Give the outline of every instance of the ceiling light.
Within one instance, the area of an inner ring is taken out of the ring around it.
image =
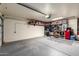
[[[49,14],[45,15],[45,18],[49,19],[50,17],[51,19],[51,14],[47,15]]]
[[[45,15],[46,18],[49,18],[49,15]]]

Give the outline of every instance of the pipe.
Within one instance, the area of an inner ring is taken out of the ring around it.
[[[17,4],[30,9],[39,13],[43,14],[44,15],[48,15],[44,13],[37,10],[33,8],[28,6],[21,3],[17,3]]]

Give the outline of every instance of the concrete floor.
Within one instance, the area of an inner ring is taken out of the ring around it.
[[[69,41],[68,39],[68,41],[62,38],[47,37],[39,37],[41,38],[37,38],[25,40],[16,42],[8,43],[2,47],[0,49],[0,56],[79,56],[79,43],[75,41]]]

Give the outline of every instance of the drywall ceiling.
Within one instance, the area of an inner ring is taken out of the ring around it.
[[[27,19],[27,18],[32,19],[40,20],[45,21],[51,21],[55,18],[62,17],[66,17],[77,16],[78,18],[79,14],[79,4],[77,3],[69,3],[71,4],[65,3],[24,3],[24,4],[37,10],[46,14],[52,14],[52,17],[50,19],[46,19],[45,17],[46,16],[42,14],[35,11],[29,9],[17,4],[13,3],[8,3],[6,4],[4,3],[0,5],[1,7],[0,8],[0,12],[1,10],[2,14],[9,16],[17,17],[21,17]]]

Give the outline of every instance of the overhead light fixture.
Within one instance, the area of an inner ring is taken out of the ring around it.
[[[49,19],[51,16],[51,14],[47,14],[46,16],[45,14],[45,18]]]
[[[45,15],[46,18],[50,17],[48,16],[50,15]]]

